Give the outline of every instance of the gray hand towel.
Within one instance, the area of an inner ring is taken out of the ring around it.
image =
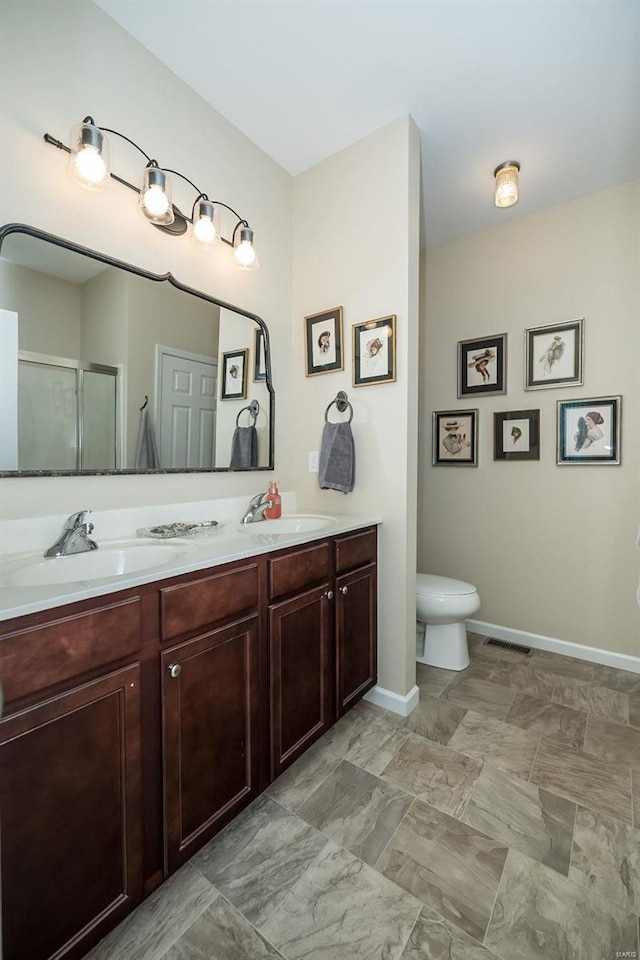
[[[135,459],[135,465],[136,469],[158,469],[160,465],[158,450],[156,444],[153,428],[148,409],[146,407],[140,411],[140,418]]]
[[[232,441],[230,469],[244,469],[258,467],[258,438],[257,431],[255,426],[247,427],[236,427],[233,434]]]
[[[321,489],[331,489],[340,491],[346,494],[353,490],[355,479],[355,448],[353,436],[350,424],[346,422],[333,423],[327,422],[324,427],[321,444],[319,463],[319,485]]]

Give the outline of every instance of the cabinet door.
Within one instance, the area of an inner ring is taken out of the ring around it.
[[[331,726],[333,719],[333,626],[334,604],[329,584],[326,584],[269,608],[271,743],[271,775],[274,779]]]
[[[258,617],[252,616],[170,648],[162,652],[163,732],[163,758],[165,809],[165,867],[172,872],[258,794]]]
[[[123,918],[142,894],[139,666],[135,664],[37,705],[0,722],[0,776],[3,940],[4,960],[41,960],[83,955],[87,948]]]
[[[336,578],[337,698],[338,716],[342,715],[369,689],[375,684],[377,677],[377,588],[376,565],[371,563],[363,568]]]

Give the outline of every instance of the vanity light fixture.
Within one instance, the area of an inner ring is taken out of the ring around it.
[[[206,247],[212,245],[218,240],[233,248],[236,262],[243,270],[258,270],[259,264],[254,245],[254,233],[247,222],[233,208],[219,200],[212,200],[187,177],[179,171],[163,168],[132,140],[114,129],[98,127],[90,115],[72,128],[70,148],[47,133],[43,136],[46,142],[69,153],[68,170],[74,181],[87,189],[100,190],[112,179],[139,194],[138,205],[143,216],[157,228],[172,235],[183,235],[191,224],[194,241]],[[107,133],[125,140],[138,150],[147,160],[139,187],[110,171]],[[169,175],[177,176],[190,185],[197,193],[190,216],[182,212],[172,201],[171,180]],[[237,218],[230,240],[221,234],[215,222],[216,207],[223,208]]]
[[[502,163],[494,170],[495,186],[495,206],[499,208],[506,208],[512,206],[518,202],[519,194],[519,182],[518,178],[520,167],[520,163],[512,160]]]

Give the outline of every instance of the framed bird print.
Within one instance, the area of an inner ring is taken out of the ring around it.
[[[506,375],[507,333],[473,339],[458,342],[458,398],[477,395],[491,395],[506,394]]]
[[[525,390],[550,388],[562,386],[577,386],[583,384],[583,359],[584,317],[567,322],[526,329],[525,334]]]

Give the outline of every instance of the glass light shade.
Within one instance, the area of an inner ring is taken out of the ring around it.
[[[145,168],[140,192],[139,207],[146,219],[155,224],[166,225],[173,223],[175,219],[172,206],[170,181],[165,172],[156,166],[149,166]]]
[[[83,121],[77,124],[72,128],[70,142],[70,153],[67,169],[70,175],[79,185],[91,190],[99,190],[103,188],[109,177],[109,165],[108,142],[101,130],[91,123]]]
[[[206,246],[210,246],[215,242],[217,235],[216,227],[214,221],[214,206],[212,202],[207,199],[201,199],[196,202],[193,217],[193,238],[199,244]]]
[[[241,268],[247,270],[254,270],[259,269],[259,263],[253,243],[254,234],[250,228],[242,228],[239,233],[239,242],[236,243],[234,254],[236,261]]]
[[[518,175],[520,167],[518,163],[514,162],[508,162],[499,166],[494,172],[495,180],[495,205],[500,208],[506,208],[511,206],[518,202],[519,194]]]

